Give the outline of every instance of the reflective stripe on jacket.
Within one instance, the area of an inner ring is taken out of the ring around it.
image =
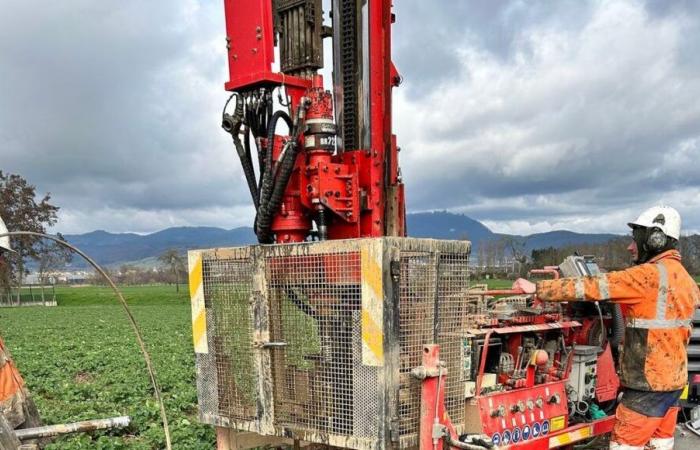
[[[595,276],[542,281],[537,283],[537,296],[544,301],[594,301],[607,300],[622,304],[626,320],[625,339],[620,364],[622,385],[630,388],[645,391],[671,391],[681,389],[687,384],[687,346],[691,334],[692,320],[695,310],[700,304],[700,289],[682,265],[679,251],[671,250],[658,255],[646,263],[623,270]]]

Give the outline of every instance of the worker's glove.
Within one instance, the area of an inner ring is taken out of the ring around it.
[[[517,290],[521,291],[525,294],[535,294],[536,290],[536,284],[528,280],[523,278],[519,278],[513,283],[512,288],[513,290]]]

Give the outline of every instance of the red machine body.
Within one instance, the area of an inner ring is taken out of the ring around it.
[[[261,242],[301,242],[313,234],[320,240],[405,235],[405,213],[403,185],[400,180],[395,136],[391,132],[391,90],[401,79],[391,61],[391,26],[393,19],[390,0],[372,0],[345,11],[338,5],[336,15],[344,14],[355,21],[365,21],[370,37],[365,48],[345,36],[346,41],[355,44],[355,54],[343,55],[347,68],[357,59],[368,76],[368,92],[363,73],[353,81],[336,80],[333,91],[337,94],[335,100],[316,71],[323,66],[322,37],[339,38],[340,31],[323,26],[320,0],[273,2],[269,0],[225,0],[228,57],[230,78],[224,87],[235,94],[246,110],[240,118],[241,125],[235,127],[235,117],[231,117],[231,130],[235,141],[239,132],[247,133],[252,126],[246,119],[251,98],[267,96],[276,88],[297,130],[289,133],[296,148],[291,176],[280,171],[284,164],[280,147],[274,148],[271,161],[260,165],[259,180],[248,180],[249,186],[258,185],[256,231]],[[335,124],[334,103],[345,110],[349,98],[356,98],[359,119],[349,124],[350,113],[344,110],[343,123]],[[268,152],[266,134],[252,132],[259,156]],[[264,186],[264,177],[271,183],[285,184],[281,201]],[[335,139],[361,127],[362,139],[346,139],[341,143]],[[273,71],[275,43],[280,47],[281,71]],[[367,144],[356,147],[345,146],[356,141]],[[266,131],[276,133],[274,122]],[[266,168],[278,168],[277,172],[266,172]],[[316,222],[316,231],[312,234],[312,222]],[[271,114],[272,104],[265,106]]]
[[[391,0],[333,0],[333,27],[324,26],[320,0],[225,0],[229,79],[225,86],[236,101],[229,114],[225,105],[222,126],[232,136],[256,210],[255,232],[262,244],[302,242],[311,239],[321,240],[406,235],[404,189],[400,175],[396,137],[392,132],[392,90],[401,80],[391,60],[391,26],[394,21]],[[453,424],[444,409],[445,379],[461,374],[446,374],[439,359],[439,346],[425,345],[420,375],[421,389],[420,449],[439,450],[443,445],[465,449],[469,440],[486,449],[491,444],[527,449],[555,448],[610,431],[614,417],[588,417],[582,412],[576,420],[569,409],[573,403],[614,402],[619,387],[610,346],[598,341],[601,351],[593,363],[601,383],[574,399],[572,392],[573,354],[577,345],[592,347],[596,338],[604,333],[603,315],[573,314],[571,310],[555,310],[536,302],[497,305],[484,301],[486,315],[472,318],[478,322],[464,346],[478,352],[478,367],[469,369],[475,392],[465,396],[466,424]],[[323,38],[333,38],[333,84],[327,87],[318,71],[324,66]],[[361,274],[326,271],[324,283],[361,282]],[[576,372],[584,382],[590,381],[590,360]],[[305,255],[303,261],[280,258],[279,265],[305,264],[314,257]],[[534,273],[559,277],[558,267],[548,267]],[[481,293],[493,297],[514,295],[518,292],[506,290]],[[462,428],[473,435],[460,441],[455,433]],[[276,129],[280,120],[288,126],[286,134]],[[499,341],[500,351],[491,350],[489,341]],[[257,176],[252,154],[257,149]],[[275,61],[275,48],[279,49],[279,61]],[[494,352],[502,361],[493,361]]]

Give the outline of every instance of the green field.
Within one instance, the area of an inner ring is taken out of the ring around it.
[[[59,306],[51,308],[39,307],[0,309],[1,335],[5,338],[47,424],[123,415],[132,416],[132,425],[126,430],[70,436],[55,442],[48,449],[163,449],[164,443],[157,405],[153,397],[144,363],[124,313],[109,289],[96,287],[65,287],[57,291]],[[150,286],[146,287],[124,287],[123,291],[141,328],[153,359],[162,389],[170,422],[174,449],[213,449],[215,440],[213,429],[197,423],[194,357],[192,346],[189,299],[185,289],[176,295],[174,287]]]

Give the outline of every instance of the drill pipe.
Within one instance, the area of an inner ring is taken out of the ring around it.
[[[123,428],[130,424],[130,417],[125,416],[106,419],[98,419],[72,423],[47,426],[15,430],[15,435],[20,441],[24,440],[46,438],[53,437],[66,434],[114,428]]]

